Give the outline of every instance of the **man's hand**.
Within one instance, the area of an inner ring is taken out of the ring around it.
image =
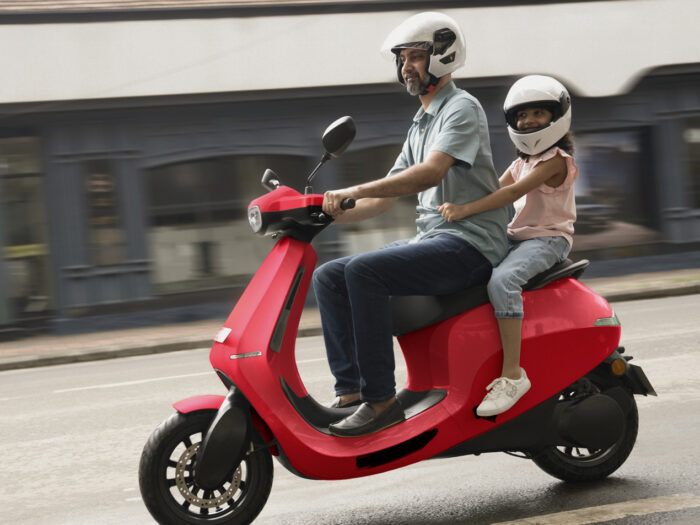
[[[341,204],[343,200],[349,198],[357,200],[357,193],[355,188],[346,188],[337,190],[325,192],[322,208],[324,213],[335,218],[343,214],[346,211],[341,209]]]

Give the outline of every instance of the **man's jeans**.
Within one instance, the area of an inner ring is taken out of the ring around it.
[[[387,400],[395,395],[394,363],[390,299],[391,295],[444,295],[487,282],[493,266],[481,253],[464,240],[449,234],[443,234],[418,242],[398,241],[376,251],[330,261],[317,269],[313,277],[314,288],[322,320],[325,344],[331,371],[336,378],[335,395],[360,392],[363,401],[376,402]]]

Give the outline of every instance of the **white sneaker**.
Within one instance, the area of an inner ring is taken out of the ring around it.
[[[531,387],[531,383],[527,377],[525,370],[521,368],[521,377],[516,380],[510,379],[506,377],[500,377],[491,382],[487,387],[487,391],[489,391],[482,402],[478,407],[476,412],[479,417],[491,417],[503,413],[512,407]]]

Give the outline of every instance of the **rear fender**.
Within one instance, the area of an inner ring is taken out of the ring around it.
[[[618,347],[610,356],[596,367],[589,375],[596,377],[604,389],[617,387],[621,385],[628,389],[632,394],[645,396],[649,395],[656,396],[657,394],[641,367],[628,363],[632,358],[631,356],[623,357],[624,351],[624,347]],[[623,375],[619,376],[614,375],[611,370],[611,364],[616,360],[625,362],[625,370]]]

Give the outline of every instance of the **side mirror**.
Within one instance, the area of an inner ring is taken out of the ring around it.
[[[342,154],[353,141],[356,134],[356,126],[351,116],[346,116],[340,118],[328,126],[323,135],[322,142],[328,156],[335,158]]]
[[[266,169],[262,178],[261,182],[262,186],[270,191],[276,190],[280,186],[280,182],[278,177],[275,172],[270,169]]]

